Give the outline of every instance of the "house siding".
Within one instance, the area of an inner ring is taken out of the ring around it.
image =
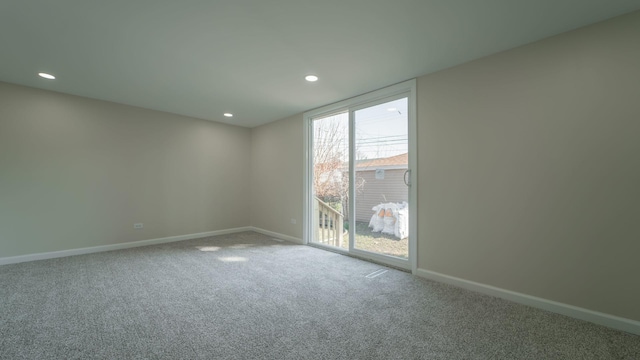
[[[364,181],[364,185],[356,191],[356,221],[364,221],[369,222],[373,214],[372,207],[384,202],[397,202],[408,201],[408,189],[403,180],[406,169],[395,169],[385,170],[384,179],[375,179],[375,169],[365,171],[357,171],[357,183],[359,184]]]

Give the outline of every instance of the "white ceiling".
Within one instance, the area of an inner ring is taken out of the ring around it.
[[[230,0],[108,0],[103,1],[69,0],[0,0],[0,81],[19,84],[249,127],[256,126],[418,76],[639,9],[640,0]],[[48,81],[36,76],[40,71],[55,74],[59,79]],[[303,78],[312,72],[321,78],[317,83],[306,83]],[[236,115],[230,120],[221,115],[231,111]]]

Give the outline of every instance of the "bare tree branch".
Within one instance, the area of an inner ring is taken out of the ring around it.
[[[314,166],[313,183],[315,196],[328,203],[334,203],[338,202],[342,204],[342,209],[338,209],[346,216],[346,212],[349,194],[349,172],[348,127],[346,121],[342,121],[337,117],[330,117],[314,121],[314,143],[313,152]],[[355,185],[357,189],[363,186],[363,179],[360,179],[362,183]]]

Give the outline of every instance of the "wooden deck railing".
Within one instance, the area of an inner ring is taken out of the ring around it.
[[[316,215],[315,219],[317,222],[315,228],[317,231],[317,236],[315,240],[318,243],[341,247],[343,240],[343,225],[344,217],[340,212],[332,208],[327,204],[315,196],[314,207]]]

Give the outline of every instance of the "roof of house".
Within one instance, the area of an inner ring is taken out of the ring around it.
[[[390,166],[397,166],[408,165],[408,153],[405,153],[393,156],[384,158],[371,159],[361,160],[358,162],[356,167],[359,169],[364,168],[376,168]]]

